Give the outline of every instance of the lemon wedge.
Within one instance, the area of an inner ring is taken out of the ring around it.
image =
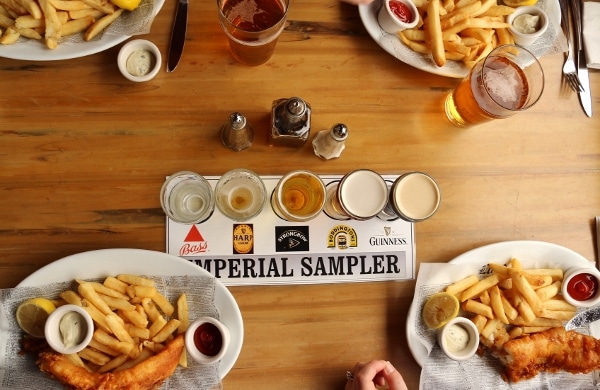
[[[433,295],[428,299],[423,308],[422,315],[423,320],[426,326],[431,329],[438,329],[457,316],[460,305],[458,300],[454,295],[444,292]]]
[[[56,308],[52,301],[45,298],[33,298],[21,303],[16,310],[16,319],[19,326],[23,331],[32,336],[38,338],[44,338],[44,329],[45,323],[48,317]]]
[[[503,0],[503,3],[508,6],[513,7],[528,6],[532,6],[536,4],[538,0]]]
[[[117,6],[126,10],[132,11],[136,9],[139,5],[141,1],[142,0],[111,0],[112,3]]]

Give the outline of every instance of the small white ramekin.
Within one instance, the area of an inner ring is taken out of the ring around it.
[[[216,319],[211,317],[201,317],[190,324],[185,334],[185,345],[188,353],[196,362],[206,364],[214,363],[222,359],[226,352],[230,343],[230,333],[227,327],[222,323]],[[207,355],[201,352],[195,344],[194,340],[195,334],[199,327],[206,323],[214,325],[221,335],[222,342],[220,350],[214,355]]]
[[[479,344],[479,332],[475,324],[470,319],[463,317],[455,317],[437,331],[437,337],[438,343],[446,355],[453,360],[460,361],[466,360],[472,357],[477,351]],[[460,326],[469,334],[469,340],[466,346],[462,350],[456,351],[451,351],[448,346],[447,341],[447,336],[449,329],[454,326]]]
[[[515,41],[515,43],[521,46],[530,46],[547,30],[549,23],[547,14],[539,7],[531,6],[522,6],[516,8],[514,12],[507,17],[507,22],[509,25],[509,31],[512,35]],[[519,16],[524,14],[529,14],[535,16],[540,16],[540,27],[536,32],[529,34],[525,34],[518,31],[513,25],[514,20]]]
[[[414,28],[418,24],[419,18],[418,10],[412,0],[384,0],[378,14],[378,22],[382,29],[391,34],[395,34],[402,30]],[[390,8],[390,1],[395,1],[403,3],[408,6],[412,14],[412,21],[408,23],[400,20],[393,12]]]
[[[162,56],[157,46],[153,43],[149,41],[141,39],[137,39],[127,42],[120,50],[117,59],[119,69],[123,76],[129,80],[135,82],[144,82],[153,79],[158,73],[161,67],[162,61]],[[151,69],[147,74],[140,76],[132,75],[127,69],[127,60],[132,53],[139,49],[144,49],[149,51],[154,57],[153,65]]]
[[[600,301],[600,272],[596,268],[589,266],[591,267],[576,267],[568,269],[565,273],[562,281],[561,292],[565,300],[572,305],[578,307],[589,307],[597,305]],[[591,274],[596,280],[598,287],[594,295],[590,298],[584,301],[578,300],[571,296],[568,290],[568,285],[574,277],[581,274]]]
[[[45,338],[50,347],[57,352],[64,354],[74,354],[84,349],[91,341],[94,331],[94,326],[93,321],[89,313],[83,308],[79,306],[68,304],[69,305],[58,306],[50,315],[46,321],[45,326]],[[71,347],[67,348],[63,342],[63,338],[60,331],[60,323],[62,318],[70,312],[76,312],[80,314],[85,322],[84,327],[85,335],[81,342]]]

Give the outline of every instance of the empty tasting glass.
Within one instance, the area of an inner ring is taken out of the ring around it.
[[[267,192],[264,184],[262,180],[255,172],[245,169],[234,169],[223,174],[217,183],[215,190],[217,207],[224,215],[233,220],[238,221],[246,221],[258,215],[262,210],[267,198]]]
[[[336,219],[344,219],[367,220],[376,216],[382,211],[387,202],[388,189],[385,180],[377,173],[371,170],[365,169],[359,169],[346,174],[337,185],[337,190],[331,193],[328,199],[328,205],[326,209],[336,211],[329,216]]]
[[[193,224],[200,223],[208,219],[212,215],[215,205],[215,200],[212,188],[209,182],[202,176],[196,173],[188,171],[182,171],[169,176],[161,188],[160,197],[161,205],[166,215],[175,222],[186,224]]]
[[[385,216],[396,215],[405,220],[411,222],[415,222],[422,221],[432,216],[437,210],[440,204],[441,198],[441,194],[438,186],[434,179],[422,172],[410,172],[402,175],[397,178],[391,188],[388,203],[379,217]]]
[[[544,72],[535,55],[520,46],[514,45],[502,45],[491,51],[487,57],[477,63],[455,89],[448,94],[445,101],[445,110],[448,120],[457,127],[467,127],[496,119],[503,119],[532,107],[541,97],[544,87]]]
[[[324,207],[326,196],[326,191],[325,186],[320,177],[310,171],[302,170],[296,170],[285,175],[280,179],[271,196],[271,204],[274,211],[280,218],[289,221],[301,222],[308,221],[318,216]]]

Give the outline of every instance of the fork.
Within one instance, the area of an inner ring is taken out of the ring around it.
[[[564,77],[574,92],[583,92],[583,87],[578,78],[576,71],[576,67],[574,59],[573,36],[570,27],[570,18],[568,0],[560,0],[561,16],[561,22],[567,41],[567,56],[564,63],[562,71]]]

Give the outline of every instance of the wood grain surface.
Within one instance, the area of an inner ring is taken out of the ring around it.
[[[54,260],[83,251],[120,246],[165,251],[165,219],[157,196],[165,176],[180,170],[192,170],[205,175],[219,175],[233,168],[249,168],[261,174],[282,174],[299,167],[322,173],[342,174],[358,168],[369,168],[382,173],[399,173],[410,170],[426,171],[438,181],[442,191],[442,205],[433,218],[416,225],[416,262],[445,262],[471,248],[506,240],[541,240],[563,245],[594,261],[593,217],[600,214],[600,73],[591,71],[594,118],[584,116],[575,93],[561,91],[561,53],[541,58],[547,81],[543,96],[532,110],[466,130],[452,127],[444,117],[442,104],[444,97],[459,81],[431,74],[410,67],[383,51],[366,33],[356,7],[333,0],[298,0],[291,3],[288,23],[268,64],[249,68],[233,61],[217,18],[215,2],[191,1],[187,42],[180,64],[172,74],[162,70],[154,80],[140,84],[129,82],[117,71],[116,58],[120,46],[83,58],[60,61],[24,61],[0,58],[0,288],[14,287],[26,276]],[[231,287],[246,324],[244,346],[235,367],[223,381],[226,389],[343,389],[346,371],[358,361],[387,358],[402,372],[410,389],[418,388],[420,369],[406,345],[405,322],[414,291],[414,282],[385,282],[333,285]],[[350,135],[340,160],[323,161],[314,156],[311,145],[295,149],[268,146],[267,135],[272,100],[297,95],[312,104],[314,134],[340,121],[348,126]],[[231,112],[241,111],[257,131],[252,148],[238,154],[223,147],[219,138],[219,129]],[[151,33],[140,37],[155,42],[165,57],[176,3],[168,0],[152,25]]]

